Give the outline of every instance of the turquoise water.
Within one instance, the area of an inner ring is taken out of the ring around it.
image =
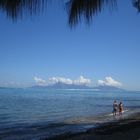
[[[89,117],[99,116],[103,114],[107,114],[112,112],[112,104],[114,99],[118,100],[123,102],[125,109],[131,110],[135,110],[140,108],[140,92],[130,92],[126,91],[120,92],[104,92],[89,90],[57,90],[35,89],[0,89],[0,139],[8,140],[11,139],[15,140],[18,139],[37,139],[48,137],[66,132],[73,131],[81,131],[89,126],[88,122],[87,124],[80,123],[76,124],[72,123],[67,123],[68,120],[71,120]]]

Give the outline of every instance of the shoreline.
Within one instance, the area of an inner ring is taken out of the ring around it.
[[[111,140],[125,140],[123,139],[132,140],[139,140],[140,138],[140,112],[136,112],[136,113],[128,115],[129,116],[124,117],[121,119],[116,120],[108,122],[100,123],[102,124],[97,125],[97,127],[87,129],[85,132],[81,132],[73,133],[69,132],[59,135],[50,138],[46,138],[43,140],[94,140],[102,140],[106,139]]]

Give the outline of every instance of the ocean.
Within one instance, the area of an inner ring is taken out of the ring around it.
[[[84,131],[91,127],[95,127],[98,120],[101,116],[106,116],[103,118],[109,119],[108,114],[112,113],[112,105],[114,100],[117,100],[118,102],[122,101],[125,109],[129,112],[136,111],[140,109],[140,92],[126,91],[105,91],[83,90],[85,89],[79,90],[57,90],[49,89],[51,90],[43,89],[33,89],[29,88],[21,89],[16,89],[0,89],[0,140],[7,140],[37,140],[47,138],[61,134],[70,132],[72,133]]]

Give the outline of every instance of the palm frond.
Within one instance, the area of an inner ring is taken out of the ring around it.
[[[140,0],[133,0],[133,5],[136,9],[137,7],[138,12],[140,12]]]
[[[67,0],[63,0],[64,4],[67,1],[66,6],[67,4],[69,19],[69,25],[72,26],[76,25],[81,19],[83,16],[88,23],[89,23],[95,15],[99,14],[102,10],[103,8],[108,6],[112,8],[116,7],[117,3],[117,0]],[[18,19],[18,18],[23,16],[25,14],[31,15],[36,14],[38,14],[46,8],[46,4],[48,0],[0,0],[0,9],[3,13],[4,11],[8,17],[13,19],[14,20]],[[136,7],[140,13],[140,0],[132,0],[134,7]]]
[[[90,22],[93,16],[99,13],[100,13],[103,8],[104,7],[108,5],[109,6],[112,8],[114,8],[116,5],[116,0],[71,0],[67,3],[68,9],[69,19],[69,23],[71,26],[76,25],[81,18],[83,16],[87,22]]]
[[[34,14],[41,12],[39,11],[42,10],[46,0],[0,0],[0,10],[1,10],[6,13],[6,15],[14,20],[18,18],[20,16],[24,15],[26,13],[31,15]]]

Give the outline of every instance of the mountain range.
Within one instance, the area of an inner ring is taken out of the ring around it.
[[[39,88],[44,89],[91,89],[95,90],[108,91],[120,91],[124,89],[122,89],[117,87],[111,86],[105,86],[107,85],[101,86],[92,87],[85,85],[80,85],[70,84],[60,83],[56,83],[52,85],[43,86],[37,85],[30,88],[37,88],[41,89]]]

